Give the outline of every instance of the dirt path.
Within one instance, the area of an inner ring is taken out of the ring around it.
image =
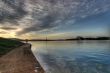
[[[33,55],[31,49],[30,50],[31,46],[29,44],[25,44],[25,45],[20,47],[13,50],[7,54],[1,57],[0,60],[0,73],[44,73],[43,69],[41,67],[38,62]],[[36,66],[37,66],[39,67],[35,67]],[[35,69],[37,68],[37,70]]]

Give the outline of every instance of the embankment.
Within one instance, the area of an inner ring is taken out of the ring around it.
[[[41,67],[39,63],[34,56],[31,50],[31,45],[30,44],[26,44],[20,47],[16,48],[5,55],[1,57],[0,58],[0,73],[44,73],[44,71],[42,67]]]

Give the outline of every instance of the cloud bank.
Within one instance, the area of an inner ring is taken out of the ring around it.
[[[36,33],[40,31],[47,30],[51,31],[54,28],[62,27],[66,27],[66,25],[74,25],[74,23],[78,20],[85,18],[89,16],[94,15],[105,12],[110,10],[110,0],[0,0],[0,24],[1,28],[0,29],[9,30],[17,30],[17,28],[20,28],[22,30],[16,31],[16,34],[20,35],[33,32]],[[12,28],[9,26],[13,26]]]

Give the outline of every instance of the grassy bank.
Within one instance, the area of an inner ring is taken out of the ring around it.
[[[23,44],[24,43],[19,42],[21,41],[15,40],[10,39],[0,38],[0,56],[1,56],[12,50],[12,49],[17,47]]]

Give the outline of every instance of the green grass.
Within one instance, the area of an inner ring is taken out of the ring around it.
[[[17,40],[13,40],[9,39],[0,38],[0,56],[4,55],[5,54],[15,48],[22,45],[24,43],[21,43],[21,42]]]

